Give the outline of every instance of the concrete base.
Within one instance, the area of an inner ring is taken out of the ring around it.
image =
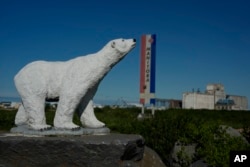
[[[59,136],[70,135],[95,135],[104,134],[108,134],[110,133],[110,129],[106,127],[100,128],[81,128],[77,130],[71,130],[55,129],[53,126],[52,129],[43,131],[39,131],[30,129],[27,125],[23,125],[21,126],[14,127],[9,131],[12,133],[27,135],[31,135],[48,136],[56,136],[61,135]]]
[[[0,166],[9,167],[13,167],[34,166],[38,167],[53,166],[59,167],[60,166],[67,166],[82,167],[86,166],[91,167],[108,167],[127,166],[136,167],[141,166],[141,161],[143,157],[144,149],[144,139],[139,135],[114,134],[102,135],[62,136],[58,137],[54,136],[22,136],[12,133],[6,133],[4,134],[0,134]]]

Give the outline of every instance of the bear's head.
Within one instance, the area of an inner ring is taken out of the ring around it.
[[[108,66],[112,68],[113,66],[121,60],[135,47],[136,43],[136,39],[114,39],[116,40],[112,40],[107,43],[102,50],[99,51],[100,55],[105,56],[105,59],[108,64]]]
[[[118,52],[119,52],[121,56],[124,56],[125,55],[131,50],[135,47],[136,43],[136,39],[116,39],[111,41],[109,42],[111,43],[109,43],[112,49],[114,49]]]
[[[118,59],[121,59],[130,51],[134,48],[136,43],[136,39],[125,39],[119,38],[121,39],[116,39],[109,42],[110,47],[118,53],[120,54],[116,55],[120,58]]]

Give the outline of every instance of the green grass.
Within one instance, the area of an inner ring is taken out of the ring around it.
[[[191,110],[173,109],[169,109],[171,110],[158,111],[157,110],[155,115],[158,119],[160,117],[163,119],[167,119],[171,118],[172,119],[176,119],[180,117],[184,117],[184,116],[194,120],[201,121],[208,123],[213,123],[215,122],[224,125],[230,126],[237,129],[242,128],[246,126],[250,126],[250,112],[248,111],[233,111],[201,110]],[[101,120],[105,122],[110,128],[115,130],[116,125],[119,124],[123,123],[127,124],[132,121],[136,120],[137,115],[140,113],[140,109],[112,109],[108,107],[107,108],[101,109],[96,109],[96,116]],[[151,113],[147,109],[146,113]],[[112,126],[115,125],[115,127]]]
[[[16,113],[16,110],[12,110],[0,109],[0,131],[9,131],[14,125],[14,121]]]

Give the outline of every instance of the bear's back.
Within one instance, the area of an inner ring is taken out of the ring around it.
[[[26,77],[30,76],[39,75],[41,77],[43,77],[45,74],[52,73],[60,66],[64,67],[62,66],[63,62],[56,62],[40,61],[36,61],[31,63],[30,63],[23,67],[17,74],[15,78],[18,77],[22,77],[26,76]]]
[[[27,82],[27,85],[31,80],[34,82],[48,82],[48,80],[55,79],[59,79],[62,74],[66,69],[67,65],[63,62],[56,62],[40,61],[37,61],[30,63],[23,67],[16,75],[14,79],[15,83],[22,82],[22,83]]]

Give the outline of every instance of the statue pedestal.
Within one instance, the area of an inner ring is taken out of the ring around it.
[[[10,131],[11,133],[27,135],[31,135],[46,136],[54,136],[61,135],[59,136],[74,135],[99,135],[108,134],[110,133],[110,129],[106,127],[100,128],[81,128],[77,130],[71,130],[55,129],[53,126],[52,129],[43,131],[39,131],[30,129],[29,128],[27,125],[23,125],[21,126],[13,127]]]
[[[38,167],[47,166],[75,166],[102,167],[108,166],[106,167],[128,166],[135,167],[140,166],[140,162],[143,157],[144,149],[144,139],[139,135],[114,134],[102,135],[79,135],[53,136],[23,135],[11,133],[2,133],[0,136],[0,166],[16,167],[20,166],[34,166]]]

